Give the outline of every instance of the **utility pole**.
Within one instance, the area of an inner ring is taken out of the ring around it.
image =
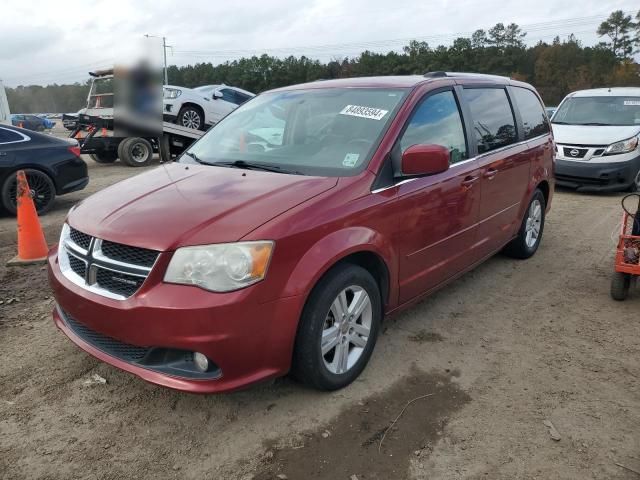
[[[168,80],[167,61],[167,54],[166,50],[167,48],[166,41],[166,37],[162,36],[163,41],[163,45],[164,63],[164,85],[168,85]]]
[[[163,76],[164,80],[163,84],[166,85],[168,84],[168,80],[167,59],[167,48],[172,48],[172,46],[166,44],[166,37],[160,37],[153,35],[145,34],[144,36],[147,38],[162,38],[163,44],[163,52],[164,66],[163,71],[164,75]]]

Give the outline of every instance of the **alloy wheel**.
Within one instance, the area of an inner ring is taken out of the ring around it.
[[[40,211],[50,203],[54,195],[49,183],[42,172],[28,172],[26,175],[27,182],[29,186],[30,193],[37,211]],[[17,205],[17,180],[14,180],[10,186],[9,195],[14,206]]]
[[[188,110],[183,113],[182,122],[183,126],[194,129],[199,129],[201,120],[199,113],[194,110]]]
[[[539,238],[542,220],[542,206],[540,201],[536,198],[531,203],[529,209],[525,227],[525,242],[528,248],[533,248],[536,244]]]
[[[325,319],[322,333],[321,346],[321,352],[325,366],[329,371],[335,374],[343,374],[353,367],[361,356],[369,340],[372,323],[372,305],[368,294],[363,288],[353,285],[342,290],[333,302]]]

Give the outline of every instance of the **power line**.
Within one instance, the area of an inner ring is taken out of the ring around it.
[[[452,40],[459,37],[468,37],[472,35],[473,31],[423,36],[419,35],[409,37],[371,41],[367,41],[335,44],[313,45],[290,47],[268,47],[260,49],[199,50],[175,50],[176,56],[208,56],[220,58],[267,53],[285,53],[304,52],[316,54],[348,48],[358,48],[362,49],[384,47],[401,43],[406,45],[410,41],[414,40],[430,42]],[[587,25],[602,21],[607,15],[594,15],[542,22],[524,25],[520,25],[521,30],[526,33],[534,33],[542,31],[556,30],[561,26],[563,29]],[[627,14],[632,12],[624,12]]]

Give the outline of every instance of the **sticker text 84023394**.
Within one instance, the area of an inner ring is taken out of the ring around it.
[[[354,105],[346,105],[340,113],[340,114],[353,116],[377,120],[381,120],[388,112],[388,110],[379,109],[377,108]]]

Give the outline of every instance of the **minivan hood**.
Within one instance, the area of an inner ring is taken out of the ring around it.
[[[191,164],[171,163],[111,186],[89,197],[69,212],[68,223],[73,227],[90,235],[117,242],[161,251],[172,250],[180,246],[237,241],[254,229],[284,212],[336,186],[337,178],[314,177]]]
[[[576,145],[592,145],[605,146],[632,137],[640,132],[640,126],[602,126],[580,125],[570,125],[552,124],[553,131],[555,142],[559,144]]]

